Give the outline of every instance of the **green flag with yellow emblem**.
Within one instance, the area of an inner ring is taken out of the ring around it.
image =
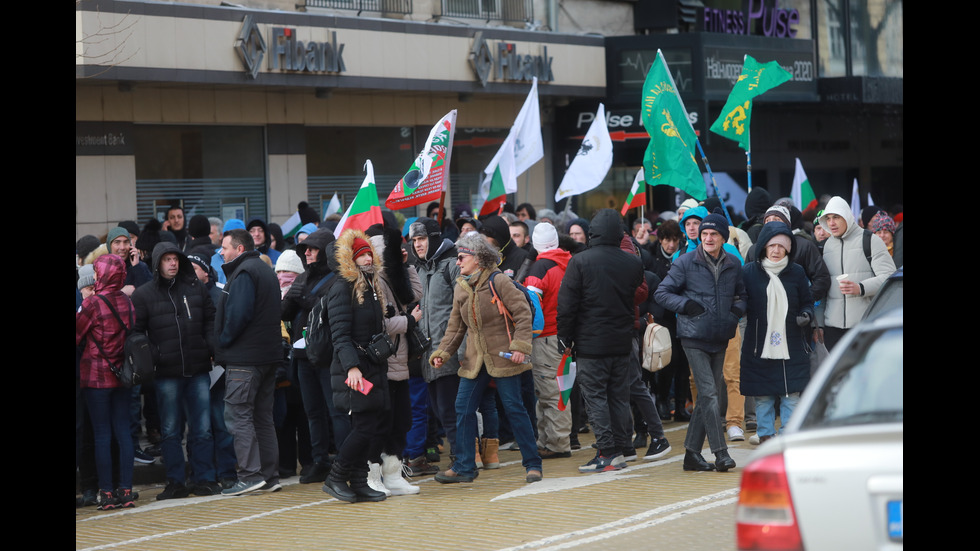
[[[705,184],[694,155],[697,138],[675,84],[662,53],[659,49],[657,57],[649,70],[643,86],[641,102],[641,121],[651,138],[643,158],[643,168],[647,185],[666,185],[678,188],[701,201],[706,198]]]
[[[773,61],[763,64],[758,62],[749,55],[745,55],[742,72],[738,78],[720,115],[710,128],[712,132],[737,142],[742,149],[749,150],[749,132],[753,99],[769,90],[778,86],[791,79],[791,73],[780,67],[777,61]]]

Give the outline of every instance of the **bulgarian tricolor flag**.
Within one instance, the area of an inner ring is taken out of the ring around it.
[[[570,401],[570,396],[575,378],[576,374],[576,365],[571,356],[567,354],[563,354],[558,366],[556,377],[556,381],[560,391],[558,407],[560,411],[565,411]]]
[[[439,200],[441,194],[448,186],[451,155],[456,122],[457,110],[452,110],[433,127],[422,150],[402,179],[398,182],[386,200],[386,205],[391,211],[419,205],[434,200]]]
[[[485,193],[485,201],[479,213],[481,217],[488,214],[492,214],[499,210],[501,206],[506,200],[506,196],[509,183],[514,185],[510,188],[516,190],[516,180],[517,176],[515,168],[514,151],[514,137],[510,134],[504,141],[497,154],[491,162],[496,164],[484,180],[481,186],[481,192]]]
[[[376,187],[373,165],[368,159],[365,164],[366,176],[359,189],[354,199],[339,222],[334,232],[334,236],[338,238],[344,230],[352,228],[364,231],[372,225],[383,223]]]
[[[298,210],[286,221],[280,225],[285,238],[292,237],[302,226],[301,219]]]
[[[644,177],[644,169],[641,167],[636,175],[628,197],[621,211],[623,217],[629,209],[640,207],[646,205],[646,185]]]
[[[795,205],[801,212],[810,207],[815,207],[817,203],[817,199],[810,184],[802,166],[800,159],[796,157],[795,172],[791,190],[791,197]]]

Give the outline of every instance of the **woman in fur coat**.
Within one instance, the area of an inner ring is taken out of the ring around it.
[[[384,303],[381,279],[382,263],[366,235],[359,230],[345,230],[336,242],[335,250],[338,280],[327,293],[327,309],[334,350],[331,377],[335,405],[338,410],[350,412],[351,432],[342,444],[323,489],[337,499],[348,502],[385,500],[385,494],[370,488],[367,483],[369,453],[385,438],[385,424],[390,403],[387,379],[387,361],[377,362],[370,359],[365,350],[375,335],[385,332]]]

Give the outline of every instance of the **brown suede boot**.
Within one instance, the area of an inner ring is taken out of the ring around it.
[[[483,438],[481,441],[482,453],[485,469],[498,469],[500,466],[498,453],[499,439],[495,438]]]

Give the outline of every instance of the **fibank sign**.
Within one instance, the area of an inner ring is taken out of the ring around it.
[[[346,71],[343,55],[344,44],[337,41],[337,34],[334,30],[329,33],[330,40],[322,42],[309,41],[305,43],[297,38],[296,28],[286,27],[270,27],[268,46],[252,15],[246,15],[235,46],[247,73],[254,79],[258,74],[264,59],[268,56],[268,69],[276,71],[288,71],[318,73],[341,73]]]
[[[493,45],[483,37],[483,32],[479,31],[474,36],[474,41],[469,56],[470,65],[484,87],[492,74],[496,80],[519,81],[531,81],[534,77],[543,82],[550,82],[554,80],[552,69],[553,57],[548,56],[547,46],[542,46],[538,55],[519,50],[516,44],[501,41]]]

